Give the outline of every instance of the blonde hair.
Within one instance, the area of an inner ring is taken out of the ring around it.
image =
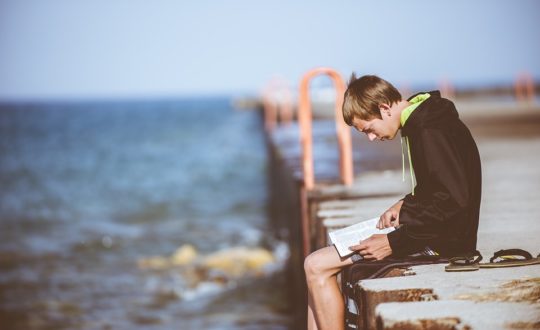
[[[369,120],[375,118],[382,118],[379,107],[383,103],[391,105],[402,100],[402,96],[394,86],[385,80],[375,75],[366,75],[356,79],[355,73],[352,73],[347,89],[344,95],[344,101],[342,109],[344,119],[348,126],[352,126],[354,118],[356,117],[362,120]]]

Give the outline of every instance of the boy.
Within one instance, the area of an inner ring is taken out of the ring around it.
[[[400,129],[405,142],[411,170],[412,192],[393,205],[380,216],[378,228],[394,226],[396,230],[388,234],[376,234],[354,246],[350,247],[356,253],[342,260],[333,245],[316,251],[307,257],[304,264],[308,288],[308,329],[344,329],[344,303],[335,277],[342,268],[360,259],[379,260],[389,256],[402,257],[417,253],[437,254],[446,257],[461,255],[476,250],[476,245],[481,192],[481,172],[480,159],[475,142],[468,129],[459,118],[453,102],[441,97],[438,91],[417,94],[404,101],[396,88],[386,81],[376,76],[364,76],[358,79],[353,75],[344,96],[343,116],[346,123],[366,135],[371,140],[392,140]]]

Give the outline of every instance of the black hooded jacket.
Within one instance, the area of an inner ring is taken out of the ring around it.
[[[407,137],[410,145],[410,152],[417,184],[413,194],[408,194],[405,198],[399,216],[400,228],[388,234],[389,242],[395,256],[403,256],[417,252],[428,246],[443,256],[452,256],[476,250],[477,234],[481,196],[481,165],[477,146],[469,130],[459,118],[454,104],[447,99],[441,97],[438,91],[430,92],[430,96],[413,111],[401,130],[402,136]]]

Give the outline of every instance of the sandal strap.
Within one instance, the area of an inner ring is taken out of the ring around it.
[[[449,259],[450,264],[465,265],[469,265],[479,263],[483,258],[481,254],[478,250],[474,250],[476,251],[461,256],[457,256]]]
[[[505,256],[520,256],[524,258],[524,260],[528,260],[532,259],[532,255],[528,252],[524,250],[520,249],[503,249],[494,253],[493,257],[490,258],[490,263],[494,263],[494,262],[497,258],[501,258]]]

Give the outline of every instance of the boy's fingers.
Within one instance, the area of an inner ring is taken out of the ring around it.
[[[350,250],[359,251],[364,249],[368,247],[365,246],[365,244],[356,244],[358,245],[353,245],[349,247]]]
[[[390,215],[388,215],[384,217],[383,222],[383,227],[381,228],[387,228],[391,226],[391,222],[392,218]]]
[[[399,213],[393,212],[395,213],[391,213],[388,219],[388,221],[385,227],[386,228],[390,227],[394,227],[398,225],[399,223]]]
[[[385,212],[380,218],[377,227],[379,229],[383,229],[387,227],[387,223],[389,223],[389,218],[388,212]]]

